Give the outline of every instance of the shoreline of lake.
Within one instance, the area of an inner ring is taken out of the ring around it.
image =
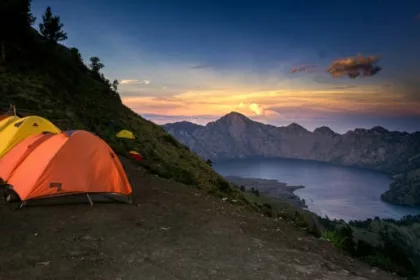
[[[246,178],[251,181],[246,183],[252,188],[252,181],[261,185],[258,189],[266,189],[265,193],[271,196],[286,200],[297,206],[302,207],[299,199],[304,199],[308,210],[322,217],[326,216],[335,219],[342,219],[346,221],[355,220],[363,220],[376,217],[387,218],[398,220],[407,215],[420,215],[420,208],[416,208],[390,204],[380,198],[381,194],[388,189],[394,178],[379,172],[350,167],[340,167],[315,162],[289,159],[270,159],[248,160],[239,160],[213,163],[213,168],[224,177],[234,176]],[[303,188],[291,188],[294,186],[306,186]],[[283,191],[276,193],[275,187]]]
[[[247,192],[253,188],[257,190],[262,194],[272,196],[280,199],[289,203],[293,206],[304,209],[307,209],[308,207],[304,199],[301,198],[294,193],[297,190],[305,188],[305,186],[301,185],[295,186],[273,179],[252,178],[248,178],[239,176],[224,176],[230,182],[237,185],[239,187],[243,186]]]

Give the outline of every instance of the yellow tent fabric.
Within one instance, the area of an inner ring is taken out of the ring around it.
[[[0,131],[0,159],[10,150],[16,145],[29,136],[45,132],[59,133],[62,131],[52,123],[46,119],[38,116],[27,116],[29,117],[20,118],[10,123]]]
[[[130,131],[126,130],[122,130],[116,134],[116,137],[120,138],[135,139],[135,138],[134,134]]]
[[[0,121],[0,134],[1,132],[1,131],[11,123],[21,118],[17,117],[18,116],[10,116],[5,118]]]

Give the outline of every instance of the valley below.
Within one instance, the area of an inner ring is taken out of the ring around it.
[[[232,112],[204,126],[188,122],[181,122],[165,124],[163,128],[175,138],[205,160],[221,162],[233,160],[251,160],[260,158],[273,159],[282,158],[311,161],[329,164],[341,167],[354,167],[392,175],[396,175],[394,183],[389,177],[380,184],[387,188],[369,187],[369,183],[365,184],[365,188],[371,192],[360,198],[360,202],[367,203],[372,196],[378,197],[387,202],[397,205],[420,206],[420,132],[411,133],[396,131],[390,131],[380,126],[376,126],[370,129],[356,128],[343,134],[336,133],[328,127],[322,126],[310,131],[295,123],[285,126],[274,126],[254,121],[237,112]],[[407,211],[398,207],[391,211],[377,212],[379,216],[386,216],[399,217]],[[310,193],[314,188],[306,188],[297,192],[301,197],[312,199]],[[333,213],[319,209],[315,209],[313,204],[308,206],[321,215],[330,215]],[[329,186],[333,188],[321,195],[328,197],[335,192],[334,186]],[[296,172],[292,170],[287,170],[297,178],[303,170]],[[335,184],[330,178],[325,177],[321,180]],[[361,193],[353,187],[348,195],[352,196],[352,192]],[[289,184],[303,184],[298,182],[284,181]],[[376,200],[377,210],[383,208]],[[257,178],[272,179],[263,175]],[[351,184],[352,182],[343,177],[342,179]],[[382,193],[376,193],[380,188]],[[360,185],[355,181],[354,186]],[[325,203],[339,203],[329,201]]]
[[[413,207],[401,205],[394,205],[381,200],[381,194],[386,191],[392,180],[390,176],[383,173],[357,168],[335,166],[328,164],[302,160],[282,159],[244,159],[240,160],[217,161],[213,165],[214,169],[233,183],[239,186],[244,186],[248,191],[252,188],[258,189],[259,193],[279,198],[301,208],[307,205],[308,209],[321,217],[327,216],[331,219],[342,219],[346,221],[372,219],[376,217],[382,218],[399,219],[407,215],[420,215],[420,207]]]

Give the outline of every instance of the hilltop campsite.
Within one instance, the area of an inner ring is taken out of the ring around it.
[[[59,17],[48,7],[38,31],[33,26],[35,20],[30,8],[31,0],[0,3],[0,10],[8,13],[8,17],[0,17],[0,25],[15,28],[1,31],[0,47],[0,189],[2,196],[0,203],[0,279],[297,279],[387,280],[419,276],[418,257],[410,226],[418,221],[403,220],[400,225],[391,221],[372,220],[353,224],[323,219],[308,211],[255,192],[251,193],[227,180],[213,169],[210,161],[206,161],[165,131],[163,127],[146,119],[122,103],[117,80],[110,82],[100,70],[106,66],[95,55],[86,62],[76,47],[67,47],[59,43],[68,39]],[[366,242],[353,242],[353,232],[365,238]],[[385,232],[395,237],[389,239]]]
[[[233,275],[242,279],[281,274],[291,279],[312,279],[316,275],[344,279],[356,279],[357,275],[367,275],[373,279],[392,279],[380,271],[373,272],[367,267],[341,254],[325,242],[314,242],[314,238],[293,229],[283,221],[264,218],[242,206],[228,204],[222,200],[212,198],[200,189],[194,189],[175,182],[155,177],[144,169],[136,167],[128,158],[121,158],[121,163],[110,147],[94,134],[82,130],[62,131],[46,119],[34,115],[22,118],[11,116],[7,126],[0,131],[0,139],[17,139],[21,141],[9,141],[7,150],[0,160],[0,178],[10,186],[6,202],[17,203],[9,197],[12,190],[20,206],[26,205],[24,209],[16,211],[8,204],[1,204],[2,218],[0,229],[6,231],[13,227],[13,235],[2,239],[0,255],[2,279],[20,279],[26,274],[36,279],[65,278],[69,276],[84,279],[100,279],[101,275],[110,279],[131,279],[133,275],[142,274],[145,279],[168,279],[213,277],[218,278]],[[37,206],[36,202],[77,194],[87,195],[88,201],[97,193],[103,194],[107,192],[131,195],[132,187],[135,205],[97,204],[90,210],[80,201],[69,208],[67,199],[57,201],[51,206]],[[238,256],[242,256],[245,269],[236,271]],[[19,265],[24,250],[26,265],[21,269],[16,269]],[[272,257],[278,260],[275,268],[270,265]],[[212,265],[202,261],[210,257]],[[188,245],[189,251],[180,250]],[[12,240],[25,240],[17,243]],[[288,258],[280,257],[286,253]]]

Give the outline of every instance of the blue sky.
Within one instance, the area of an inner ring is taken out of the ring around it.
[[[124,81],[119,90],[126,104],[141,114],[157,122],[186,119],[204,123],[231,111],[240,111],[252,118],[277,125],[284,125],[296,121],[310,129],[323,125],[329,125],[338,131],[359,127],[378,125],[401,130],[420,130],[420,20],[417,16],[420,12],[420,1],[405,1],[401,4],[394,0],[314,1],[267,1],[191,1],[177,0],[129,1],[33,0],[32,11],[39,20],[46,7],[51,5],[53,13],[60,15],[69,39],[63,44],[78,47],[86,61],[91,56],[99,56],[105,65],[103,72],[109,78]],[[373,77],[357,79],[333,78],[325,73],[289,73],[292,67],[303,64],[316,64],[326,68],[335,59],[357,55],[380,55],[383,70]]]

